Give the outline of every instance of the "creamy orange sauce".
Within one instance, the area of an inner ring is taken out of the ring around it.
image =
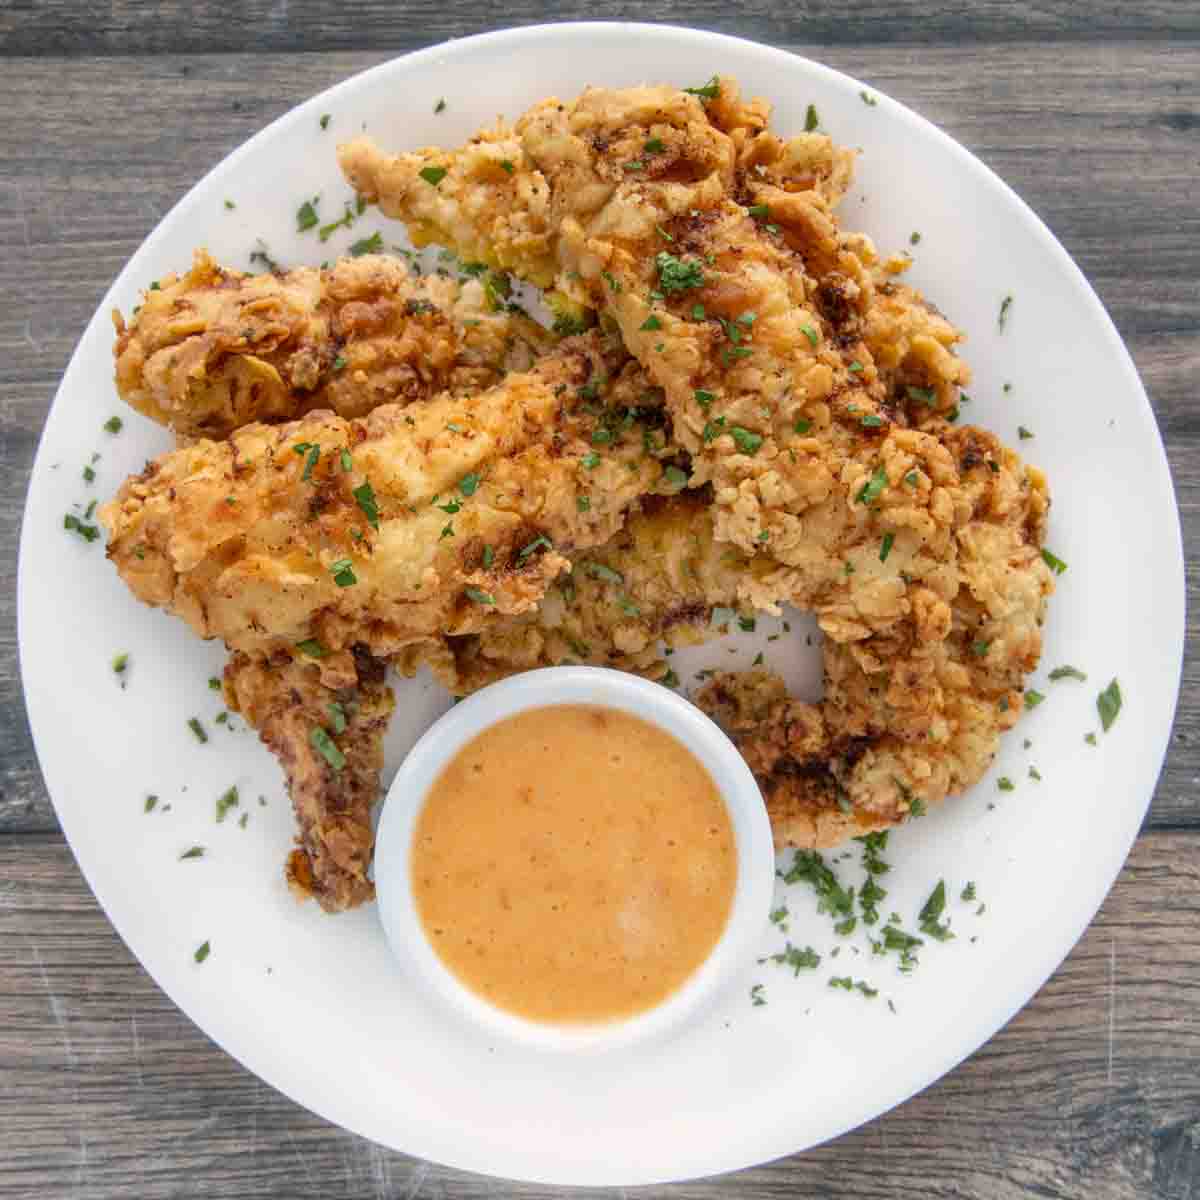
[[[419,815],[410,861],[415,900],[426,934],[442,961],[468,988],[505,1010],[533,1020],[557,1023],[598,1022],[626,1017],[655,1006],[680,987],[709,955],[728,920],[737,876],[736,843],[726,807],[709,773],[687,748],[663,730],[617,709],[563,705],[526,711],[488,728],[462,749],[436,780]]]

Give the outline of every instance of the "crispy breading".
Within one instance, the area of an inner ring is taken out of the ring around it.
[[[381,658],[431,634],[473,632],[499,616],[530,610],[568,562],[562,553],[601,544],[620,527],[631,504],[661,481],[662,438],[653,443],[655,410],[636,407],[648,394],[643,374],[597,335],[571,340],[533,368],[476,397],[443,397],[408,408],[388,404],[355,421],[319,411],[284,426],[249,425],[225,442],[202,441],[164,455],[126,482],[99,515],[109,534],[108,555],[138,599],[181,615],[200,637],[220,637],[233,649],[264,657],[314,638],[331,651],[361,644]]]
[[[554,337],[529,318],[491,305],[479,280],[458,282],[447,276],[414,277],[401,260],[375,255],[343,259],[324,269],[303,267],[279,274],[248,275],[220,267],[205,251],[197,251],[192,268],[181,276],[169,275],[145,292],[129,323],[114,311],[116,379],[119,394],[132,407],[185,437],[223,438],[250,422],[291,420],[321,408],[348,418],[359,417],[387,402],[411,402],[445,391],[468,395],[495,385],[509,370],[525,370],[553,345]]]
[[[297,847],[289,856],[286,869],[289,884],[301,897],[314,896],[326,911],[339,912],[374,898],[374,887],[368,876],[374,842],[370,811],[378,797],[383,759],[383,735],[395,704],[391,690],[384,685],[384,664],[360,651],[339,686],[327,686],[316,663],[285,654],[260,660],[235,652],[224,671],[223,689],[227,703],[255,729],[283,767],[297,822]]]

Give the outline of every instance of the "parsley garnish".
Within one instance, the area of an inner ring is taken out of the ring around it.
[[[514,170],[514,164],[509,160],[502,160],[500,163],[501,168],[507,173],[511,175]]]
[[[1122,697],[1118,681],[1115,677],[1105,690],[1098,695],[1096,704],[1104,732],[1108,731],[1118,715],[1122,705]]]
[[[885,563],[893,547],[895,534],[889,531],[884,534],[881,544],[879,555],[879,560]]]
[[[1039,705],[1045,698],[1043,694],[1033,689],[1028,689],[1024,695],[1024,705],[1027,710],[1031,710]]]
[[[1049,674],[1049,680],[1056,681],[1069,678],[1082,682],[1088,680],[1086,673],[1071,665],[1063,665],[1052,670]]]
[[[361,485],[351,491],[359,507],[366,516],[370,524],[377,530],[379,529],[379,512],[372,486],[368,480]]]
[[[188,720],[187,725],[198,741],[202,744],[207,743],[209,739],[206,731],[198,718],[193,717]]]
[[[602,563],[588,561],[581,564],[585,572],[593,578],[618,585],[623,585],[625,579],[621,573]]]
[[[436,187],[447,174],[447,169],[443,167],[432,166],[421,169],[418,174],[421,178],[432,186]]]
[[[1034,434],[1024,426],[1020,425],[1018,427],[1018,435],[1020,440],[1028,440],[1034,438]]]
[[[435,105],[433,110],[436,115],[444,112],[447,106],[445,98],[439,98]]]
[[[313,726],[310,731],[309,739],[312,746],[325,760],[334,771],[339,772],[343,769],[346,763],[345,756],[333,741],[327,731],[322,726]]]
[[[114,415],[105,422],[102,427],[106,432],[114,435],[120,432],[123,426],[123,420],[118,416]]]
[[[1061,575],[1068,569],[1066,563],[1044,547],[1041,551],[1042,558],[1056,575]]]
[[[880,465],[876,470],[870,480],[862,486],[856,497],[858,502],[869,505],[879,498],[889,481],[886,466]]]
[[[584,455],[581,461],[583,466],[589,470],[594,469],[600,462],[600,457],[596,452],[592,451]]]
[[[325,130],[328,128],[331,118],[330,114],[323,114],[319,120],[320,129]]]
[[[309,657],[316,658],[324,657],[326,650],[324,646],[316,639],[307,639],[296,643],[296,647],[303,654]]]
[[[347,727],[347,718],[343,706],[339,703],[335,701],[328,704],[328,710],[333,728],[335,734],[341,734]]]
[[[769,218],[770,214],[769,207],[764,204],[758,204],[748,207],[747,212],[752,218],[765,220]]]
[[[714,393],[701,389],[694,390],[694,397],[699,406],[706,412],[715,397]]]
[[[239,805],[239,796],[237,786],[232,786],[216,800],[216,819],[217,823],[223,822],[226,816],[231,809]]]
[[[733,426],[730,432],[739,450],[743,453],[749,455],[755,455],[763,444],[763,436],[738,426]]]
[[[383,242],[381,234],[377,231],[366,238],[360,239],[352,244],[349,249],[349,254],[354,257],[359,257],[371,253],[381,252],[383,248]]]
[[[668,465],[664,470],[664,474],[667,486],[672,490],[676,492],[686,487],[688,481],[688,477],[684,471],[676,466],[672,465]]]
[[[804,130],[807,132],[811,132],[817,129],[819,125],[819,118],[816,106],[810,103],[807,107]]]
[[[853,915],[854,890],[843,888],[832,870],[826,864],[818,851],[796,850],[790,869],[783,876],[784,883],[791,884],[803,881],[811,884],[818,897],[818,911],[839,916],[843,918]]]
[[[950,931],[948,925],[940,923],[939,919],[944,911],[946,903],[946,892],[944,880],[940,880],[919,913],[918,921],[921,932],[939,941],[951,940],[954,936]]]
[[[1015,786],[1011,779],[1006,776],[1002,776],[997,781],[998,789],[1005,792],[1011,792],[1015,790]]]
[[[814,349],[818,344],[819,338],[815,329],[811,326],[806,324],[801,326],[801,331],[806,337]]]
[[[520,550],[517,556],[517,563],[520,564],[527,560],[537,549],[543,547],[547,550],[552,550],[553,546],[551,540],[542,533]]]
[[[821,956],[810,946],[800,949],[788,941],[784,950],[776,954],[771,955],[768,960],[776,964],[791,967],[796,978],[802,969],[815,969],[821,963]]]
[[[339,587],[346,587],[354,585],[358,582],[353,569],[353,561],[349,558],[342,558],[331,564],[329,569],[333,577],[333,582]]]
[[[704,283],[704,274],[699,264],[685,261],[665,251],[661,251],[656,257],[656,265],[659,275],[660,286],[663,292],[669,294],[701,287]]]
[[[883,419],[877,415],[871,414],[867,414],[860,417],[861,425],[866,428],[877,428],[883,426]]]
[[[660,139],[655,137],[646,141],[644,145],[644,152],[652,154],[665,152],[665,145]]]
[[[976,901],[976,885],[972,882],[968,882],[964,887],[961,893],[961,901],[970,903]]]
[[[477,603],[487,606],[495,606],[495,599],[490,593],[474,587],[466,587],[464,590],[468,598]]]
[[[201,858],[205,853],[205,847],[197,845],[191,847],[180,855],[179,861],[184,861]]]
[[[874,97],[864,90],[860,90],[859,96],[865,105],[872,107],[877,106],[878,102],[877,98]]]
[[[317,225],[319,221],[315,206],[317,198],[304,202],[297,212],[297,232],[303,232]]]
[[[201,964],[209,957],[210,951],[210,942],[206,940],[194,952],[194,960],[197,964]]]
[[[112,661],[112,669],[116,675],[121,675],[128,669],[129,657],[128,653],[122,653],[115,656]]]
[[[685,92],[699,97],[703,100],[711,100],[716,98],[720,92],[720,85],[718,76],[713,75],[707,83],[700,87],[696,88],[684,88]]]
[[[148,814],[154,810],[158,802],[158,796],[154,794],[149,794],[145,797],[143,813]]]
[[[765,1006],[767,1003],[763,993],[763,986],[760,982],[750,988],[750,995],[752,1006]]]
[[[640,331],[656,331],[662,329],[662,324],[658,317],[652,314],[643,323],[639,328]]]
[[[1005,295],[1000,306],[998,320],[998,330],[1003,331],[1007,323],[1011,307],[1013,303],[1013,295]]]

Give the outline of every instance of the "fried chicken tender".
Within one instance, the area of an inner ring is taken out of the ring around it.
[[[394,707],[393,694],[384,684],[385,665],[357,649],[342,679],[328,687],[317,664],[285,654],[260,660],[235,652],[224,670],[223,692],[230,709],[242,714],[283,766],[298,825],[297,848],[290,853],[285,871],[291,888],[302,897],[313,896],[327,912],[340,912],[374,898],[374,887],[367,874],[375,844],[370,812],[379,795],[385,730]]]
[[[341,149],[342,168],[358,189],[402,220],[429,203],[444,204],[437,225],[457,238],[498,239],[494,257],[545,277],[552,264],[558,287],[606,313],[654,383],[663,389],[676,441],[691,454],[692,484],[712,487],[714,538],[769,568],[747,584],[746,595],[767,610],[785,601],[814,611],[830,644],[824,705],[791,721],[771,704],[735,703],[729,716],[772,795],[782,842],[828,845],[860,829],[884,826],[977,780],[995,752],[996,737],[1021,711],[1020,675],[1036,664],[1050,573],[1040,554],[1047,503],[1044,478],[983,431],[953,427],[968,371],[954,351],[959,333],[916,293],[891,279],[902,264],[881,261],[867,237],[841,232],[831,210],[849,178],[849,156],[819,134],[783,142],[765,130],[766,106],[743,103],[731,82],[722,79],[710,104],[671,88],[590,89],[572,102],[544,101],[494,141],[516,168],[498,187],[465,169],[474,150],[427,152],[461,184],[457,205],[413,193],[413,155],[390,159],[362,139]],[[527,195],[546,237],[508,247]],[[797,739],[797,753],[770,757],[769,747]],[[721,695],[741,694],[728,679]]]
[[[225,438],[247,423],[293,420],[313,410],[328,409],[345,418],[359,417],[387,402],[411,402],[444,391],[468,395],[495,386],[507,372],[527,370],[556,340],[535,321],[507,310],[493,311],[480,282],[439,276],[414,277],[400,260],[374,255],[340,260],[327,269],[301,267],[281,274],[248,275],[221,268],[205,251],[197,251],[192,268],[182,276],[170,275],[145,293],[129,324],[114,311],[117,391],[133,408],[185,437]]]
[[[715,608],[749,607],[742,599],[747,579],[762,566],[714,540],[706,493],[692,491],[647,502],[608,543],[573,558],[571,571],[557,578],[535,610],[493,623],[475,634],[446,637],[406,649],[393,662],[402,673],[412,675],[420,665],[428,665],[439,682],[455,695],[464,695],[520,671],[572,662],[623,670],[657,679],[668,675],[660,644],[673,648],[699,644],[718,634],[712,622]]]
[[[328,653],[321,666],[331,672],[339,654],[359,644],[380,658],[431,635],[475,632],[500,615],[514,615],[535,607],[551,581],[570,565],[564,554],[608,541],[624,521],[627,508],[662,480],[661,456],[671,453],[653,424],[662,415],[649,406],[645,377],[611,345],[595,334],[566,342],[527,373],[510,375],[502,384],[476,397],[443,396],[409,408],[387,404],[354,421],[320,410],[287,425],[246,425],[225,442],[201,441],[162,456],[129,480],[98,514],[109,535],[108,555],[138,599],[181,616],[196,633],[258,658],[293,652],[299,643],[316,640]]]

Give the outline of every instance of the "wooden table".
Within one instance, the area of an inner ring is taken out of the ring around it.
[[[1194,0],[1130,0],[1127,4],[813,0],[803,4],[605,4],[511,0],[504,20],[612,16],[685,22],[775,43],[856,74],[927,115],[989,163],[1035,207],[1083,267],[1127,340],[1153,401],[1173,468],[1190,562],[1200,542],[1200,317],[1200,5]],[[346,0],[328,9],[312,0],[249,0],[235,18],[229,5],[151,0],[10,0],[0,11],[0,538],[6,568],[13,572],[26,482],[43,419],[73,347],[103,292],[144,236],[196,178],[262,125],[312,93],[399,52],[494,26],[461,0]],[[499,1185],[382,1150],[313,1117],[256,1080],[200,1034],[151,983],[101,914],[63,841],[39,772],[21,702],[12,588],[0,593],[0,1197],[243,1197],[542,1196],[553,1189]],[[653,1190],[677,1197],[796,1195],[806,1197],[1186,1197],[1200,1196],[1200,757],[1195,654],[1187,662],[1176,730],[1147,822],[1120,879],[1085,938],[1029,1006],[973,1058],[926,1092],[871,1125],[814,1151],[727,1178]]]

